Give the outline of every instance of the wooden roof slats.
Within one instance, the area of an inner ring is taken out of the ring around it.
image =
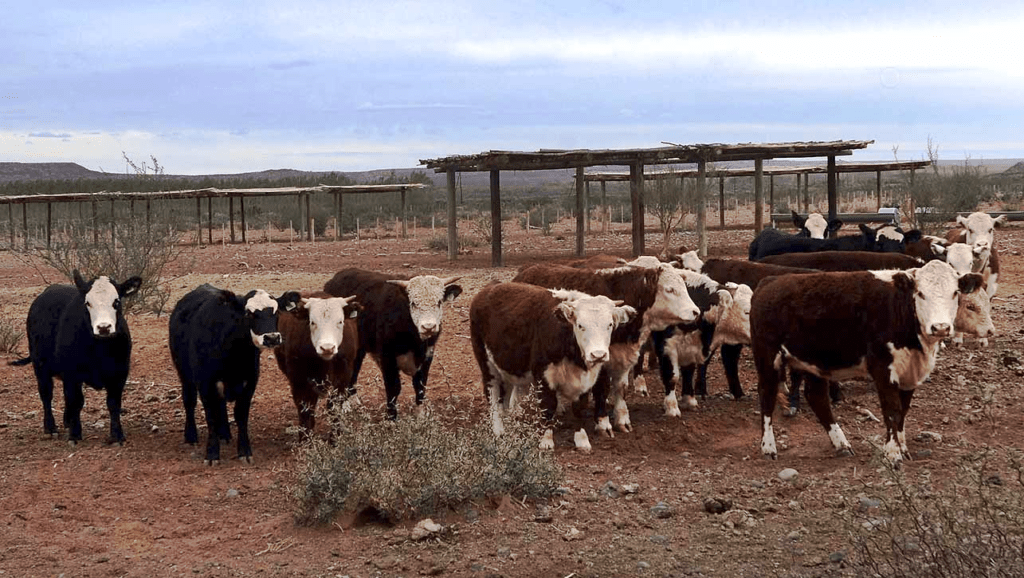
[[[352,194],[400,192],[408,190],[425,188],[429,185],[416,183],[410,184],[367,185],[320,185],[313,187],[293,187],[230,189],[208,188],[188,190],[145,192],[112,192],[49,194],[33,195],[0,196],[0,204],[22,204],[27,203],[113,201],[182,199],[200,198],[259,197],[281,196],[320,192]]]
[[[929,166],[931,161],[910,161],[904,162],[869,163],[848,163],[835,165],[838,173],[849,173],[906,170],[915,170]],[[777,167],[764,167],[762,173],[767,176],[803,174],[824,174],[828,171],[826,166],[792,167],[775,166]],[[709,170],[705,173],[708,178],[720,177],[751,177],[755,175],[755,170],[752,166],[743,168],[728,168]],[[653,180],[677,177],[695,177],[699,175],[697,169],[682,169],[678,170],[644,172],[645,179]],[[584,181],[597,181],[616,182],[629,180],[629,173],[621,172],[593,172],[585,174]]]
[[[860,141],[797,142],[760,144],[749,143],[735,144],[708,144],[676,145],[652,148],[618,149],[580,149],[576,150],[544,149],[534,152],[492,150],[484,153],[468,155],[456,155],[433,159],[421,159],[419,163],[440,173],[452,169],[461,172],[501,170],[539,170],[608,165],[657,164],[709,162],[738,160],[812,157],[850,155],[854,149],[863,149],[875,141]]]

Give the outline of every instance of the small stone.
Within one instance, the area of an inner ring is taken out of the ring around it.
[[[637,564],[638,569],[642,571],[650,568],[650,564],[644,561],[639,561]]]
[[[919,450],[916,454],[918,458],[926,458],[931,457],[932,453],[933,453],[932,450],[928,449],[921,449],[923,450]]]
[[[703,503],[706,512],[713,514],[721,514],[731,509],[733,503],[729,500],[724,498],[710,498]]]
[[[159,397],[155,394],[149,393],[144,396],[144,402],[149,403],[151,403],[159,401]]]
[[[633,495],[638,493],[639,489],[639,484],[622,484],[619,488],[621,494],[626,495]]]
[[[655,517],[663,519],[671,517],[674,513],[670,505],[660,500],[656,505],[652,507],[650,511]]]
[[[857,506],[857,511],[863,513],[877,513],[881,504],[880,500],[866,497],[861,497]]]
[[[665,545],[669,543],[669,539],[665,536],[661,535],[654,535],[650,537],[650,541],[656,544]]]
[[[795,530],[787,534],[787,538],[792,541],[800,540],[801,534],[799,530]]]
[[[417,523],[413,529],[410,536],[413,541],[420,541],[428,538],[438,533],[442,530],[442,526],[429,518],[427,518]]]
[[[998,474],[992,474],[985,479],[984,482],[989,485],[1002,486],[1003,482],[1001,478]]]
[[[843,562],[845,558],[845,552],[840,551],[830,554],[829,559],[830,562],[836,564]]]
[[[158,425],[152,424],[150,429],[151,433],[159,433],[160,429]]]
[[[498,556],[503,558],[507,558],[511,556],[511,552],[510,548],[506,547],[500,547],[497,552]]]
[[[781,470],[778,474],[779,479],[787,482],[794,481],[798,475],[798,471],[792,468],[788,468]]]
[[[240,493],[237,489],[231,488],[226,491],[226,496],[229,498],[234,498],[239,497]]]
[[[577,539],[583,534],[573,526],[563,535],[563,539],[567,541],[572,541]]]
[[[472,524],[478,522],[480,518],[479,512],[474,509],[470,509],[466,512],[465,517],[467,522]]]
[[[550,510],[547,506],[542,506],[538,508],[538,509],[536,514],[534,518],[534,522],[543,523],[551,523],[553,520]]]
[[[915,435],[915,440],[922,442],[929,442],[942,443],[942,435],[938,433],[929,431],[921,431],[916,437]]]
[[[757,489],[761,489],[765,488],[765,483],[761,481],[757,480],[755,480],[751,482],[751,486]]]
[[[562,486],[555,489],[555,495],[566,495],[570,493],[571,493],[571,489],[568,487]]]
[[[620,494],[618,485],[613,482],[613,481],[608,480],[602,487],[600,491],[601,494],[611,498],[617,498]]]

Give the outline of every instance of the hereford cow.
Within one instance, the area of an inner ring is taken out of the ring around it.
[[[875,228],[876,244],[874,251],[885,252],[905,253],[907,244],[913,244],[919,242],[924,236],[920,230],[915,229],[908,231],[904,231],[897,225],[889,223]]]
[[[358,318],[359,348],[355,359],[348,396],[356,395],[355,386],[365,355],[369,353],[380,369],[384,381],[388,417],[397,419],[397,402],[401,389],[401,373],[411,376],[417,407],[425,401],[426,385],[435,347],[441,331],[444,303],[454,300],[462,291],[461,286],[454,284],[459,277],[444,279],[431,275],[422,275],[411,278],[351,268],[339,272],[324,285],[324,292],[337,297],[354,295],[363,308]]]
[[[283,342],[274,349],[277,364],[289,382],[293,399],[299,414],[300,425],[310,434],[315,426],[315,413],[318,399],[332,393],[343,394],[349,386],[358,349],[357,315],[361,308],[354,297],[332,297],[322,291],[303,296],[297,307],[277,320]],[[333,400],[328,396],[328,408]]]
[[[227,411],[227,402],[234,402],[234,415],[238,433],[238,457],[247,463],[253,463],[248,430],[250,407],[259,377],[261,350],[281,345],[281,335],[278,331],[278,316],[280,312],[294,309],[300,297],[296,291],[290,291],[276,299],[263,290],[253,290],[243,296],[204,283],[182,297],[174,307],[169,320],[169,341],[171,357],[182,384],[182,397],[185,413],[185,441],[190,444],[198,444],[198,434],[194,415],[198,396],[202,401],[207,424],[207,441],[204,464],[215,465],[220,462],[220,440],[231,440]]]
[[[938,259],[945,260],[945,252],[950,242],[943,238],[929,235],[923,235],[918,239],[911,242],[905,242],[904,254],[926,261],[934,260]]]
[[[852,447],[834,418],[826,396],[826,382],[868,376],[876,383],[886,427],[885,457],[896,467],[909,455],[903,423],[916,387],[930,375],[942,340],[953,333],[959,293],[973,291],[981,282],[980,274],[959,275],[945,262],[932,261],[917,269],[902,271],[845,272],[775,277],[762,281],[753,297],[751,319],[755,364],[758,374],[762,424],[761,450],[765,457],[775,459],[777,452],[772,422],[782,370],[787,366],[807,374],[806,398],[839,454],[852,454]]]
[[[606,404],[610,401],[615,413],[616,426],[622,431],[631,431],[628,408],[623,397],[631,372],[639,357],[641,348],[652,330],[662,330],[674,324],[696,324],[701,313],[689,296],[681,274],[669,264],[662,263],[654,268],[627,264],[615,268],[592,270],[583,270],[560,265],[540,264],[525,268],[512,280],[554,289],[570,289],[623,301],[638,311],[636,317],[630,322],[617,327],[612,337],[610,356],[593,390],[598,431],[605,435],[612,435]]]
[[[959,242],[969,244],[983,260],[987,258],[987,264],[982,268],[981,273],[986,278],[987,290],[990,298],[995,295],[997,291],[999,270],[999,261],[994,239],[994,228],[1005,223],[1007,219],[1006,215],[1001,215],[995,219],[985,212],[975,212],[966,217],[958,215],[957,220],[958,227],[947,232],[946,239],[953,243]]]
[[[10,362],[11,366],[32,363],[43,408],[43,425],[45,434],[56,435],[57,429],[52,412],[53,378],[57,376],[62,381],[65,404],[63,423],[67,429],[72,446],[82,439],[81,414],[84,403],[83,383],[99,390],[105,389],[110,420],[109,443],[123,444],[125,440],[120,419],[123,392],[129,371],[132,340],[122,309],[122,299],[137,292],[141,284],[141,277],[132,277],[120,284],[105,275],[86,282],[76,268],[72,274],[74,285],[50,285],[31,304],[26,323],[29,351],[29,357]]]
[[[895,269],[903,270],[920,267],[924,262],[918,259],[902,253],[894,252],[850,251],[828,251],[809,253],[788,253],[769,256],[762,259],[759,263],[832,272]]]
[[[693,383],[694,371],[701,367],[700,379],[697,389],[702,395],[706,395],[706,365],[711,353],[723,345],[741,346],[750,343],[749,315],[751,291],[747,285],[721,285],[703,274],[682,270],[689,294],[701,310],[701,320],[696,328],[676,325],[661,331],[653,331],[650,336],[658,358],[661,377],[665,390],[664,406],[666,415],[676,417],[681,415],[675,392],[676,384],[681,384],[683,408],[692,409],[697,407]],[[731,392],[737,399],[744,396],[737,379]]]
[[[552,420],[559,408],[565,409],[594,386],[602,367],[610,358],[610,345],[613,330],[631,321],[638,314],[634,308],[603,296],[592,296],[575,291],[546,289],[528,284],[511,282],[486,285],[473,299],[470,308],[470,331],[473,350],[481,371],[485,395],[489,401],[493,429],[496,435],[503,433],[502,413],[518,406],[518,400],[536,385],[546,420]],[[577,448],[586,451],[592,449],[584,427],[574,435]],[[547,429],[541,442],[541,449],[553,449],[553,430]]]

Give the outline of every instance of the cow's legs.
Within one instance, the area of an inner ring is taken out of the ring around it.
[[[678,364],[669,354],[665,352],[663,347],[659,344],[657,348],[659,355],[658,365],[661,378],[664,387],[665,395],[663,404],[666,416],[671,417],[680,417],[681,413],[675,391],[678,378]],[[664,343],[662,339],[660,343]]]
[[[396,358],[392,355],[384,354],[381,360],[381,369],[385,388],[388,419],[394,420],[397,419],[397,405],[398,399],[401,389],[401,380]]]
[[[805,382],[804,389],[808,404],[827,433],[837,454],[841,456],[853,455],[853,449],[841,428],[834,418],[827,392],[829,383],[826,379],[810,374],[804,374]]]
[[[694,375],[696,366],[692,365],[688,365],[683,367],[678,368],[680,382],[682,387],[681,407],[690,410],[698,408],[698,402],[694,394]]]
[[[902,407],[902,394],[897,383],[890,381],[888,374],[882,379],[875,379],[881,405],[883,421],[886,428],[886,439],[883,449],[884,457],[890,462],[893,467],[898,469],[902,465],[903,454],[899,441],[899,434],[902,430],[903,417],[905,413]]]
[[[428,350],[428,354],[425,358],[422,364],[412,377],[412,382],[415,395],[415,402],[418,406],[425,401],[426,393],[426,384],[433,357],[432,352],[432,346]]]
[[[615,418],[615,422],[618,429],[623,432],[629,432],[632,430],[628,407],[624,399],[624,394],[628,381],[629,372],[632,366],[613,372],[609,372],[610,384],[610,398],[611,404],[614,409]]]
[[[762,422],[761,452],[765,458],[775,460],[778,452],[772,422],[775,409],[779,383],[783,368],[777,368],[772,365],[770,360],[765,363],[761,358],[763,354],[755,352],[755,362],[757,362],[758,380],[758,391]]]
[[[53,377],[41,371],[37,370],[36,373],[37,378],[39,395],[42,403],[44,415],[43,420],[44,432],[51,436],[57,434],[57,428],[52,411],[53,383]]]
[[[63,386],[65,401],[64,424],[69,430],[69,441],[73,445],[82,438],[81,411],[84,405],[84,395],[82,382],[76,380],[65,376]]]
[[[194,384],[182,382],[182,398],[186,420],[184,432],[185,442],[194,445],[198,443],[198,437],[197,428],[195,420],[195,410],[197,402],[197,389]]]
[[[360,348],[357,353],[353,361],[353,368],[349,384],[347,386],[346,396],[350,398],[356,395],[356,383],[366,354],[364,350]]]
[[[803,374],[796,370],[790,369],[789,372],[790,383],[788,397],[788,407],[783,415],[787,417],[795,416],[798,413],[800,404],[800,395],[801,391],[804,387],[803,382]]]
[[[122,446],[125,442],[125,438],[122,427],[121,421],[122,399],[124,386],[124,382],[118,382],[107,387],[107,397],[106,401],[110,420],[110,436],[107,442],[111,444],[116,443]]]
[[[905,458],[910,459],[911,455],[908,447],[906,443],[905,424],[905,419],[910,407],[912,398],[914,394],[915,390],[904,390],[900,389],[901,411],[902,409],[897,432],[897,439],[902,453]]]
[[[612,378],[611,374],[606,365],[601,369],[593,387],[591,393],[594,400],[594,417],[596,422],[595,431],[604,436],[609,437],[614,437],[610,420],[608,414],[608,399],[610,390],[612,386],[611,382]]]
[[[215,465],[219,464],[220,452],[220,437],[219,432],[221,428],[219,422],[222,412],[226,417],[226,401],[214,393],[203,395],[203,408],[207,424],[207,435],[206,456],[204,460],[204,464],[209,465]]]
[[[298,388],[292,383],[291,389],[293,400],[298,412],[300,426],[305,429],[307,434],[312,434],[315,427],[315,412],[319,396],[311,385],[307,383],[306,387]],[[238,404],[236,403],[236,414],[237,412]],[[238,419],[236,415],[236,424],[238,423]]]
[[[730,392],[736,400],[743,398],[744,392],[740,382],[738,369],[739,359],[743,348],[743,344],[730,345],[732,344],[724,344],[720,347],[723,368]],[[704,390],[703,392],[706,396],[706,382],[703,386]],[[702,369],[705,374],[707,362]]]
[[[234,415],[238,432],[238,440],[237,444],[238,452],[238,457],[243,461],[249,464],[253,464],[252,452],[248,429],[248,425],[251,402],[251,396],[242,395],[235,401],[234,408]],[[313,431],[311,427],[309,431]]]

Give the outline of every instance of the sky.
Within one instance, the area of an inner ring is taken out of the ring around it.
[[[860,1],[657,2],[503,0],[267,2],[149,1],[28,2],[12,0],[0,20],[0,162],[75,162],[95,171],[125,172],[124,154],[139,163],[156,158],[168,174],[209,174],[281,169],[354,171],[419,166],[419,160],[497,150],[648,148],[677,144],[857,140],[876,141],[844,161],[923,160],[929,140],[942,160],[1024,158],[1024,63],[1020,56],[1024,2]]]

